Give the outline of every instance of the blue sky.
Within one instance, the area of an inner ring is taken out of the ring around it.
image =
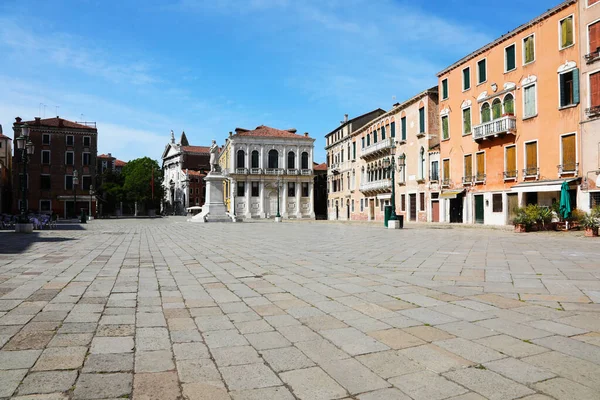
[[[213,138],[223,144],[228,132],[238,127],[253,128],[262,124],[284,129],[293,127],[316,138],[315,161],[324,161],[324,134],[335,128],[346,113],[352,117],[379,107],[385,109],[437,83],[436,73],[459,58],[558,4],[558,0],[507,0],[493,10],[494,18],[480,19],[481,14],[473,1],[453,0],[420,2],[404,0],[78,0],[1,0],[0,5],[0,121],[8,135],[15,116],[30,119],[38,115],[49,117],[57,115],[75,120],[97,121],[99,130],[99,153],[110,152],[124,161],[146,155],[159,160],[172,128],[178,136],[183,129],[193,145],[208,145]]]

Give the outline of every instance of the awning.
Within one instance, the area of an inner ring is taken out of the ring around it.
[[[522,182],[512,187],[511,190],[515,192],[527,193],[538,192],[561,192],[561,185],[565,182],[569,183],[570,189],[576,189],[575,182],[580,178],[569,178],[567,179],[552,180],[532,181]]]
[[[440,198],[445,199],[456,199],[458,195],[464,192],[464,189],[460,189],[462,190],[453,190],[443,191],[440,196]]]

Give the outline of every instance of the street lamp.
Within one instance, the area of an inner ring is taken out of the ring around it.
[[[281,178],[281,170],[278,169],[277,172],[277,207],[276,222],[281,222],[280,207],[280,198]]]
[[[89,192],[90,197],[89,198],[89,209],[88,214],[89,212],[88,219],[91,219],[92,209],[92,197],[94,194],[94,190],[93,185],[90,185]]]
[[[22,223],[27,223],[26,217],[27,207],[26,205],[27,201],[27,178],[29,157],[34,154],[34,146],[29,137],[29,128],[27,124],[21,126],[21,133],[19,137],[15,139],[17,149],[21,151],[21,161],[23,165],[23,173],[21,179],[22,202],[21,205],[21,219]]]
[[[73,180],[72,178],[73,184],[74,202],[73,211],[76,218],[77,216],[76,207],[77,205],[76,190],[79,182],[78,177],[78,172],[79,171],[75,170],[73,172]]]
[[[391,221],[395,221],[399,218],[397,218],[395,202],[395,168],[396,166],[393,154],[391,157],[386,157],[383,161],[383,167],[391,172],[391,181],[392,187],[391,200],[392,210],[391,215],[389,219]]]

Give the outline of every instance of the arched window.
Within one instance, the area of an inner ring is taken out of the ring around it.
[[[488,103],[484,103],[481,108],[481,119],[482,123],[490,122],[491,120],[491,116],[490,107]]]
[[[237,151],[237,160],[236,164],[237,168],[245,168],[245,154],[244,150],[241,150],[241,149]]]
[[[309,156],[307,152],[303,152],[301,156],[301,168],[304,169],[309,169]]]
[[[514,98],[512,94],[507,94],[504,98],[504,112],[505,114],[514,115]]]
[[[501,118],[502,112],[502,104],[500,100],[501,99],[495,99],[492,104],[492,116],[494,120],[500,118]]]
[[[251,154],[251,168],[259,168],[259,153],[257,150],[253,150]]]
[[[370,134],[367,134],[366,138],[367,144],[368,147],[370,144]]]
[[[278,151],[274,149],[273,149],[269,151],[268,156],[268,168],[278,168]]]
[[[290,169],[294,169],[295,167],[295,153],[292,151],[290,151],[289,153],[288,151],[287,168]]]

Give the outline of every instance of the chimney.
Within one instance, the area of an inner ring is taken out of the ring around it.
[[[293,133],[295,134],[297,131],[297,129],[293,128],[289,129],[287,129],[288,132]]]
[[[35,117],[35,123],[36,125],[40,125],[41,123],[41,118],[39,117]]]
[[[232,131],[229,131],[229,136],[230,138],[233,134]]]
[[[108,154],[109,159],[110,158],[112,157],[112,156],[110,152]]]
[[[0,126],[0,135],[3,134],[3,129],[1,123]]]
[[[309,133],[307,132],[305,132],[304,135],[304,137],[309,137]]]
[[[20,117],[16,117],[15,119],[16,123],[21,123],[22,119]]]
[[[344,117],[344,123],[347,123],[348,121],[348,114],[345,114]]]

